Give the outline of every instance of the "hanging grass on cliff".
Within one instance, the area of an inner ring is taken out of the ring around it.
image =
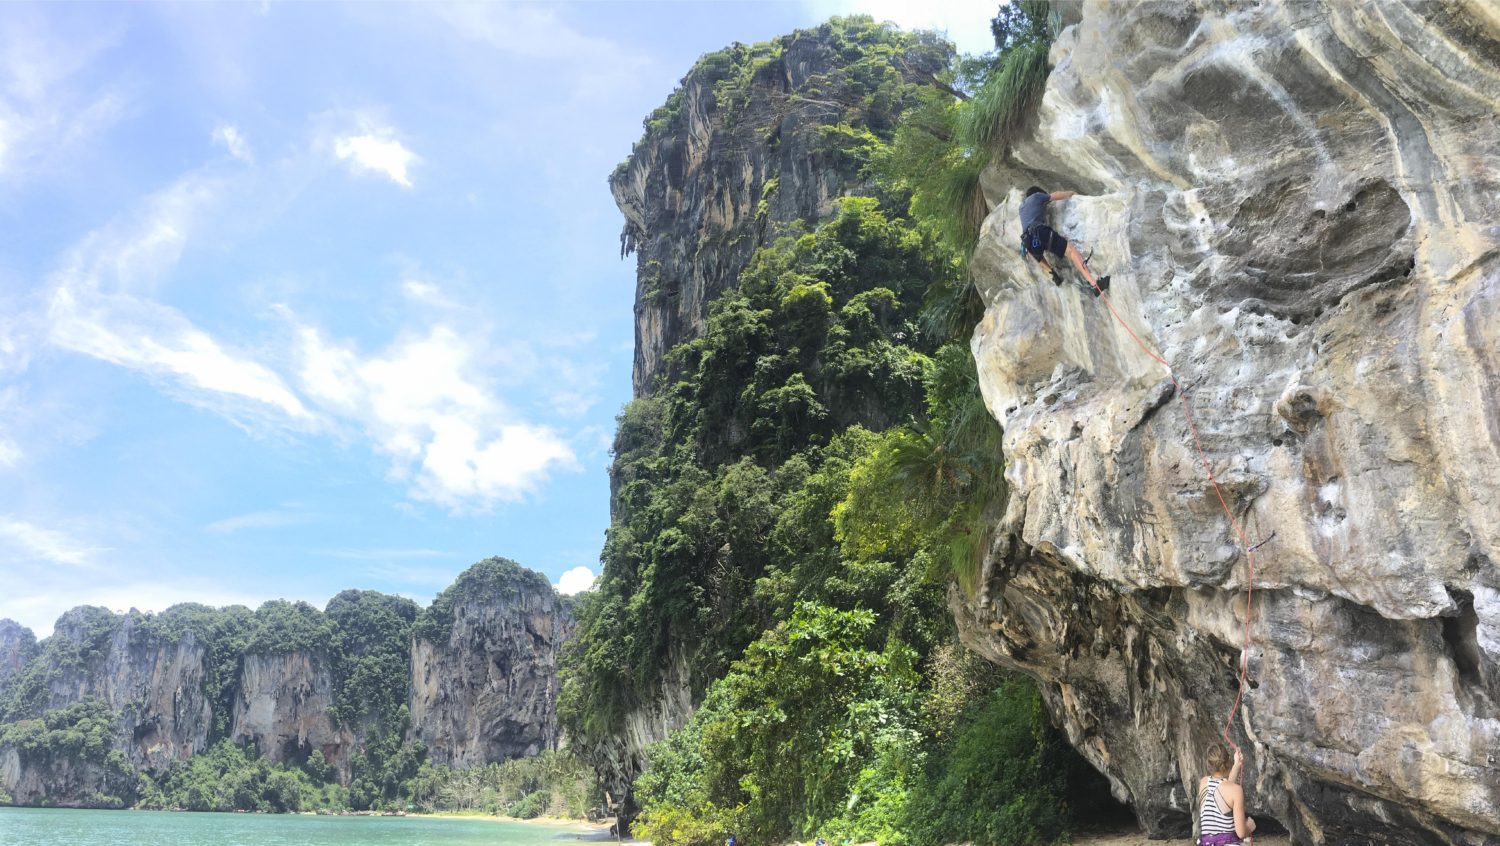
[[[994,158],[1003,158],[1022,135],[1039,102],[1050,71],[1048,56],[1053,31],[1048,3],[1026,0],[1002,7],[991,25],[998,45],[996,54],[965,59],[955,63],[953,86],[931,88],[924,93],[924,102],[903,119],[891,143],[871,151],[871,169],[886,189],[909,196],[911,216],[934,227],[962,256],[972,251],[988,208],[978,179]]]

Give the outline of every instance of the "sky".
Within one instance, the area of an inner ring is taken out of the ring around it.
[[[945,29],[965,52],[985,50],[994,1],[788,0],[784,2],[505,4],[7,4],[0,18],[0,613],[47,636],[58,614],[80,603],[155,612],[181,601],[255,606],[273,597],[323,604],[343,588],[380,589],[426,603],[474,561],[499,554],[543,573],[570,594],[591,585],[608,520],[608,452],[615,416],[630,396],[634,260],[620,258],[620,223],[605,179],[641,134],[641,119],[663,101],[698,56],[736,41],[756,42],[856,10],[909,27]]]

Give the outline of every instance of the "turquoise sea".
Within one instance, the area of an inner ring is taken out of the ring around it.
[[[409,846],[572,846],[583,840],[596,840],[577,825],[528,824],[483,820],[400,817],[350,817],[50,809],[0,808],[0,846]]]

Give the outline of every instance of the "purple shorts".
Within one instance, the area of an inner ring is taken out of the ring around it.
[[[1228,844],[1238,844],[1242,842],[1238,835],[1232,831],[1223,833],[1208,835],[1200,835],[1197,840],[1197,846],[1228,846]]]

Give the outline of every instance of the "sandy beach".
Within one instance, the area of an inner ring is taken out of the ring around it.
[[[1137,833],[1103,833],[1082,835],[1072,839],[1073,846],[1163,846],[1163,844],[1190,844],[1191,838],[1161,840],[1150,840],[1145,835]],[[1253,846],[1290,846],[1290,839],[1284,835],[1256,837]]]

